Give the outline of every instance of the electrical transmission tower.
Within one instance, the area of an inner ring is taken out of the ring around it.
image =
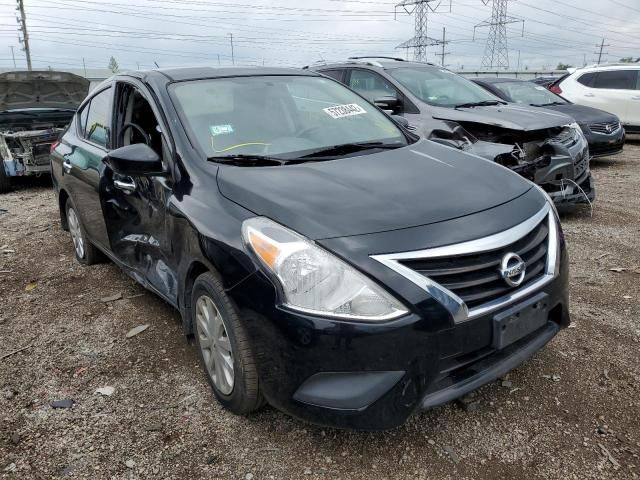
[[[17,6],[16,10],[19,11],[20,16],[17,20],[20,27],[19,29],[22,33],[22,38],[19,38],[20,43],[24,44],[23,51],[25,51],[27,63],[28,70],[31,72],[32,68],[30,51],[29,42],[29,38],[27,30],[25,9],[24,8],[23,0],[17,0]]]
[[[427,47],[441,44],[440,40],[428,36],[427,32],[428,12],[442,11],[440,9],[444,0],[439,1],[435,6],[430,4],[437,0],[404,0],[397,4],[395,8],[403,8],[407,14],[414,15],[414,37],[399,45],[395,48],[404,48],[406,49],[413,48],[414,54],[414,60],[422,62],[426,62],[427,58]],[[449,11],[451,10],[451,0],[448,1]]]
[[[508,0],[482,0],[485,6],[491,1],[492,5],[492,17],[474,26],[474,38],[475,36],[475,28],[489,26],[490,28],[482,61],[482,68],[492,69],[493,68],[502,68],[507,69],[509,65],[507,38],[507,24],[522,22],[522,35],[524,35],[524,20],[511,16],[507,15]]]

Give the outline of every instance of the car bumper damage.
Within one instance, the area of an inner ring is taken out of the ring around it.
[[[567,206],[592,202],[595,198],[595,187],[590,168],[590,155],[588,143],[579,129],[567,126],[537,131],[524,132],[478,124],[456,126],[452,133],[442,137],[441,131],[434,130],[429,138],[434,141],[448,145],[503,165],[542,187],[551,197],[556,204]]]
[[[61,127],[52,129],[14,132],[0,132],[0,156],[3,161],[3,166],[7,176],[12,177],[16,176],[39,175],[50,171],[49,155],[52,144],[56,141],[63,130]]]

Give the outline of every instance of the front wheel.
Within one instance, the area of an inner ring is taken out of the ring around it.
[[[67,199],[65,209],[68,226],[74,248],[74,252],[77,260],[81,263],[87,265],[91,265],[99,262],[102,258],[101,252],[89,242],[84,229],[81,223],[71,199]]]
[[[238,415],[246,415],[263,405],[263,398],[260,392],[256,367],[254,357],[251,351],[246,333],[237,313],[237,309],[225,292],[220,277],[208,272],[199,276],[194,284],[191,302],[191,312],[196,342],[200,359],[216,397],[225,408]]]

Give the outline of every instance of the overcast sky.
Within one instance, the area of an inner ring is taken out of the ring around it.
[[[233,34],[235,63],[301,66],[323,59],[336,60],[355,55],[391,55],[405,57],[407,51],[394,48],[414,35],[414,18],[400,8],[394,17],[394,2],[380,0],[24,0],[34,68],[82,68],[83,57],[87,68],[105,68],[113,55],[122,69],[154,68],[154,61],[162,67],[186,65],[218,64],[229,65],[232,61],[230,34]],[[597,45],[605,38],[604,59],[616,61],[623,57],[640,57],[640,0],[517,0],[509,3],[509,14],[525,20],[523,37],[521,23],[510,24],[508,30],[510,67],[517,68],[519,54],[521,68],[552,69],[560,62],[578,65],[596,60]],[[475,70],[480,67],[488,31],[487,27],[474,30],[475,25],[490,17],[491,9],[480,0],[451,0],[451,7],[443,0],[435,13],[429,12],[428,35],[441,39],[445,26],[447,39],[445,63],[453,69]],[[2,0],[0,7],[0,68],[13,67],[10,46],[14,45],[18,69],[27,65],[17,37],[16,0]],[[429,47],[429,61],[440,62],[441,47]]]

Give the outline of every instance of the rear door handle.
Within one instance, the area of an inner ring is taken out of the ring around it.
[[[135,182],[131,179],[130,178],[126,180],[114,180],[114,187],[123,191],[128,194],[135,192],[136,188]]]
[[[640,96],[635,96],[637,97],[632,97],[632,100],[640,100]]]
[[[67,174],[71,172],[72,166],[72,164],[66,157],[62,164],[64,170]]]
[[[587,93],[586,95],[585,93],[585,97],[595,97],[595,95],[591,93]]]

